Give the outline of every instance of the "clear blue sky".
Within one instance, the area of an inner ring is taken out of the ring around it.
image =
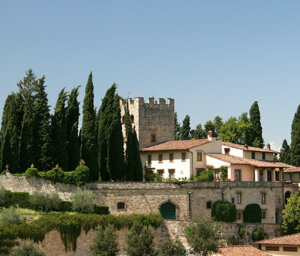
[[[27,69],[31,67],[38,76],[46,75],[50,105],[54,106],[59,90],[65,86],[68,91],[77,85],[82,85],[80,98],[82,99],[87,78],[92,69],[94,76],[96,106],[99,106],[106,90],[114,81],[119,85],[118,90],[120,95],[126,97],[130,91],[132,97],[140,96],[169,97],[175,98],[175,106],[181,121],[187,113],[191,116],[192,127],[218,115],[226,119],[232,116],[237,116],[248,110],[254,101],[258,99],[261,112],[264,138],[266,142],[274,142],[280,146],[284,138],[290,139],[290,128],[293,117],[300,100],[300,1],[253,1],[223,1],[177,1],[173,0],[145,1],[138,0],[100,1],[66,1],[59,0],[43,1],[0,1],[0,90],[0,115],[8,92],[17,90],[16,84],[18,80],[22,79]]]

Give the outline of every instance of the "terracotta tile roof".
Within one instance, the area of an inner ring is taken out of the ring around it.
[[[165,142],[152,146],[146,147],[141,149],[141,151],[161,151],[180,150],[187,150],[197,146],[199,146],[211,142],[207,139],[190,139],[192,140],[187,140],[169,141]]]
[[[252,159],[244,158],[230,155],[220,154],[207,154],[207,156],[209,156],[225,162],[227,162],[231,164],[242,165],[251,165],[255,167],[257,167],[264,168],[262,167],[268,168],[266,167],[275,168],[288,168],[292,167],[292,166],[279,162],[263,161]]]
[[[300,246],[300,233],[298,233],[296,234],[283,236],[279,237],[275,237],[273,238],[260,241],[257,241],[256,244],[260,244],[275,245],[293,245]]]
[[[236,143],[227,142],[223,141],[222,144],[225,146],[234,147],[232,148],[240,149],[246,151],[264,152],[273,153],[280,153],[277,151],[267,149],[259,148],[250,146],[246,147],[245,145],[235,144]]]
[[[296,172],[300,172],[300,167],[294,167],[284,170],[284,172],[292,173]]]
[[[258,249],[252,246],[247,246],[240,246],[228,247],[219,249],[219,253],[223,256],[271,256],[271,254],[261,251]]]

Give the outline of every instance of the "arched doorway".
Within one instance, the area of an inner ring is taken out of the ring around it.
[[[170,202],[167,202],[165,203],[160,206],[160,210],[161,214],[164,219],[175,220],[176,218],[176,205]]]
[[[285,194],[285,204],[287,204],[287,201],[290,196],[291,196],[291,192],[290,191],[286,191]]]

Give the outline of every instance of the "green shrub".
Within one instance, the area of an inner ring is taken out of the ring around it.
[[[72,210],[72,202],[70,201],[61,201],[60,211],[64,212],[68,211],[66,212],[71,212]]]
[[[211,215],[215,221],[230,222],[234,222],[236,219],[236,215],[237,215],[236,211],[236,207],[235,204],[229,203],[231,202],[219,200],[214,203],[212,208]]]
[[[222,181],[225,181],[227,178],[228,174],[228,170],[227,166],[221,166],[220,169],[221,175],[220,176]]]
[[[34,168],[28,168],[25,172],[25,177],[40,177],[38,169]]]
[[[3,186],[0,186],[0,205],[1,207],[5,205],[6,201],[6,193],[7,195],[6,191]]]
[[[245,209],[243,213],[243,221],[247,223],[259,223],[261,222],[262,214],[260,206],[257,204],[248,204],[245,208]]]
[[[97,214],[103,215],[108,214],[109,214],[109,208],[108,206],[96,205],[94,203],[94,213]]]
[[[0,223],[0,255],[8,255],[11,248],[18,244],[19,243],[15,240],[18,238],[18,229],[14,228],[17,225],[13,225],[6,223]]]
[[[21,224],[22,222],[22,220],[20,214],[17,212],[15,207],[11,207],[9,208],[3,208],[1,213],[0,214],[0,222],[4,223],[13,224]]]
[[[266,234],[265,234],[263,229],[261,228],[257,228],[253,231],[252,236],[252,241],[254,242],[262,240],[266,237]]]
[[[245,235],[245,230],[243,226],[240,226],[239,229],[238,234],[239,232],[239,237],[242,239],[244,239]]]
[[[145,176],[145,180],[149,182],[162,182],[163,180],[162,176],[156,173],[146,173]]]
[[[37,210],[46,211],[58,211],[60,210],[62,201],[57,193],[51,193],[49,194],[41,192],[34,192],[30,197],[30,203],[33,209]]]
[[[59,211],[61,209],[61,205],[62,201],[58,194],[58,193],[53,192],[55,193],[46,194],[45,196],[46,202],[45,207],[45,211]]]
[[[29,208],[30,206],[30,196],[28,192],[10,192],[9,194],[8,192],[9,198],[7,200],[9,201],[9,205],[12,206],[18,206],[22,208]]]
[[[172,241],[170,238],[165,240],[162,244],[159,252],[159,256],[182,256],[186,255],[185,253],[185,249],[184,247],[178,238],[178,237],[174,240],[176,241]]]
[[[73,202],[73,210],[82,213],[90,213],[94,212],[94,206],[93,202],[94,196],[93,192],[85,190],[81,190],[80,188],[77,188],[77,191],[73,194],[71,198]]]
[[[197,181],[200,182],[210,182],[214,181],[214,171],[212,169],[209,169],[201,171],[199,176],[197,176]]]
[[[97,226],[96,234],[93,240],[93,242],[90,246],[90,250],[94,256],[113,256],[117,255],[118,250],[119,252],[117,239],[118,237],[115,228],[110,224],[105,227],[101,226]]]
[[[90,178],[90,171],[88,167],[83,165],[79,165],[75,170],[74,173],[74,177],[76,184],[76,185],[80,186],[88,182]]]
[[[31,243],[22,243],[19,247],[13,250],[10,254],[10,256],[46,256],[46,254],[37,247],[35,246]]]

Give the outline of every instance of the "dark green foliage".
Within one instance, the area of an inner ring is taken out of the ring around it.
[[[67,109],[66,110],[67,133],[67,138],[68,160],[68,171],[73,170],[75,169],[79,162],[80,158],[80,148],[78,134],[79,113],[79,109],[78,94],[79,86],[72,90],[69,96]]]
[[[46,170],[50,168],[50,164],[52,159],[51,144],[52,144],[51,140],[50,131],[50,113],[47,94],[45,91],[46,88],[45,83],[45,76],[41,77],[43,78],[38,79],[36,87],[36,91],[34,107],[33,122],[34,127],[33,128],[34,132],[33,145],[33,151],[35,163],[37,167],[41,170]]]
[[[229,203],[231,202],[225,201],[220,200],[215,202],[214,202],[211,213],[212,218],[216,221],[229,222],[234,222],[236,219],[236,215],[237,215],[236,211],[236,207],[235,204]]]
[[[96,123],[96,116],[94,108],[94,88],[92,78],[92,73],[90,73],[87,83],[85,91],[85,95],[83,107],[83,118],[81,132],[81,141],[80,156],[86,163],[86,164],[90,169],[90,180],[98,180],[99,177],[97,165],[97,146]]]
[[[200,124],[198,125],[197,125],[196,129],[191,131],[192,138],[197,139],[205,139],[207,136],[207,134],[205,130],[203,128],[202,130],[202,125]]]
[[[259,223],[261,222],[262,214],[260,206],[257,204],[248,204],[245,208],[245,209],[243,213],[243,221],[247,223]]]
[[[222,228],[219,222],[215,222],[211,219],[206,219],[198,218],[192,222],[190,226],[185,229],[185,235],[189,244],[193,248],[194,252],[198,253],[202,256],[206,256],[212,253],[216,253],[220,247],[224,246],[224,238],[222,234]]]
[[[213,133],[213,137],[217,137],[218,133],[217,135],[216,126],[216,124],[212,121],[211,120],[207,121],[204,125],[204,127],[207,135],[208,131],[212,131]]]
[[[123,143],[122,128],[121,124],[120,107],[120,97],[116,93],[117,84],[113,84],[107,91],[105,96],[102,101],[102,104],[99,111],[98,116],[99,127],[98,130],[98,164],[100,172],[101,178],[103,181],[114,180],[124,180],[124,162]]]
[[[222,181],[225,181],[227,179],[228,175],[228,167],[226,166],[221,166],[220,169],[221,175],[220,176]]]
[[[284,209],[283,210],[283,219],[282,228],[284,232],[284,233],[289,234],[299,233],[300,231],[300,192],[297,192],[290,197]]]
[[[72,202],[70,201],[63,201],[61,202],[60,211],[65,212],[71,212],[72,210]],[[107,208],[109,207],[103,206],[98,206],[101,208],[103,207]],[[99,214],[103,214],[101,213],[95,212],[95,213]]]
[[[67,141],[67,131],[66,114],[66,110],[65,105],[67,98],[67,93],[66,93],[63,88],[60,93],[57,100],[54,114],[52,118],[52,135],[53,143],[52,147],[53,151],[53,158],[54,164],[59,164],[63,170],[67,170],[68,166],[68,162]]]
[[[18,114],[16,110],[19,108],[16,94],[12,94],[7,97],[3,113],[3,117],[1,131],[1,149],[0,153],[1,157],[1,165],[2,170],[6,168],[4,167],[8,164],[12,173],[14,173],[18,170],[19,166],[18,162],[19,156],[19,134],[20,130],[19,123],[19,118]]]
[[[124,103],[125,112],[124,119],[125,123],[126,135],[126,141],[125,162],[125,177],[126,181],[142,181],[143,179],[143,169],[141,161],[139,149],[139,145],[135,129],[133,128],[132,127],[129,112],[127,102],[125,105]]]
[[[250,140],[250,145],[256,147],[263,148],[264,144],[264,141],[262,135],[262,128],[260,118],[261,120],[259,107],[257,101],[255,101],[251,107],[249,112],[250,114],[250,121],[251,125],[250,134],[251,142]]]
[[[297,109],[297,111],[294,116],[293,123],[292,121],[291,139],[290,158],[290,164],[296,166],[300,166],[300,104]]]
[[[252,236],[252,241],[254,242],[259,241],[265,239],[266,235],[264,232],[265,231],[261,228],[257,228],[253,231]]]
[[[96,214],[105,215],[109,214],[109,208],[108,206],[98,205],[94,204],[94,206],[93,204],[94,208],[93,212]]]
[[[216,137],[218,137],[220,130],[223,125],[223,120],[220,116],[216,116],[214,119],[214,124],[216,135]]]
[[[36,210],[47,211],[45,212],[52,211],[58,211],[60,210],[62,201],[57,193],[45,194],[47,193],[34,192],[30,197],[30,203],[32,208]]]
[[[178,119],[176,111],[175,114],[175,124],[174,122],[175,130],[174,128],[175,132],[174,136],[175,140],[180,140],[181,136],[181,128],[179,122],[178,124]]]
[[[46,254],[41,250],[37,247],[36,247],[31,243],[22,243],[19,247],[13,250],[10,254],[10,256],[46,256]]]
[[[93,202],[94,196],[93,192],[86,190],[81,190],[78,186],[76,193],[72,194],[72,198],[73,210],[82,213],[90,213],[94,212],[94,207]]]
[[[183,140],[187,140],[191,138],[190,132],[191,133],[190,123],[190,119],[189,115],[186,115],[185,119],[183,120],[183,124],[181,128],[181,135],[180,139]]]
[[[158,215],[125,215],[119,216],[88,214],[60,214],[58,215],[43,215],[38,219],[31,222],[25,222],[19,225],[13,225],[5,223],[0,223],[0,252],[7,251],[14,245],[17,238],[31,240],[35,242],[41,242],[45,239],[45,235],[52,230],[57,230],[59,231],[66,250],[76,250],[77,243],[77,239],[80,235],[83,229],[86,233],[100,225],[104,227],[110,224],[114,226],[118,230],[122,228],[128,228],[132,227],[133,223],[137,221],[145,225],[157,228],[162,225],[163,221],[162,217]]]
[[[90,250],[94,256],[113,256],[117,255],[118,250],[119,252],[117,239],[118,237],[115,229],[110,223],[107,227],[99,226],[97,228],[95,237],[93,238],[93,242],[90,246]]]
[[[156,173],[146,173],[145,176],[145,181],[152,182],[159,182],[163,181],[163,180],[162,176]]]
[[[242,239],[244,239],[245,235],[245,228],[242,226],[240,226],[239,229],[238,233],[239,231],[239,237]]]
[[[182,256],[186,255],[185,253],[185,249],[184,247],[178,238],[178,236],[175,241],[172,241],[170,238],[165,240],[162,244],[159,252],[159,256]]]
[[[40,177],[39,172],[37,168],[28,168],[25,172],[25,177]]]
[[[127,235],[126,240],[127,247],[125,249],[128,255],[131,256],[148,256],[155,255],[154,249],[153,239],[153,235],[149,227],[143,225],[142,223],[138,222],[134,222],[133,225],[130,230],[130,233]]]
[[[280,152],[280,156],[279,161],[287,164],[290,164],[290,157],[291,151],[290,153],[290,148],[289,144],[288,144],[286,139],[284,139]]]

